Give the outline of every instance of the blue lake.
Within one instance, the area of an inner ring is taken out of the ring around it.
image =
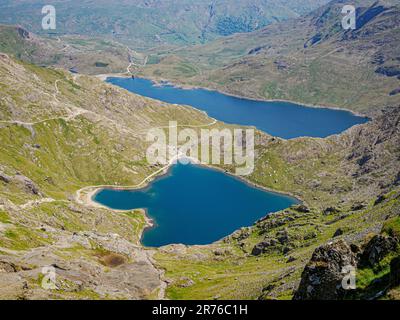
[[[286,102],[266,102],[234,97],[217,92],[203,89],[196,89],[186,90],[169,85],[159,86],[154,86],[152,81],[146,79],[118,78],[107,78],[108,82],[126,89],[137,94],[170,103],[189,105],[205,112],[211,117],[230,124],[249,125],[275,136],[288,139],[305,136],[321,138],[340,133],[354,125],[368,122],[367,118],[354,115],[348,111],[323,108],[313,108]]]
[[[103,189],[94,196],[94,200],[113,209],[127,210],[141,208],[145,208],[149,217],[155,221],[155,227],[145,230],[142,240],[144,246],[157,247],[174,243],[181,243],[189,245],[198,244],[208,244],[220,239],[245,226],[252,225],[255,221],[269,213],[279,211],[299,202],[291,197],[270,192],[254,187],[220,171],[194,165],[183,165],[179,163],[171,167],[168,174],[153,181],[147,188],[138,190],[121,190]]]

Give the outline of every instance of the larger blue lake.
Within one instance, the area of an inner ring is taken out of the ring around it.
[[[354,125],[368,122],[367,118],[357,116],[348,111],[323,108],[313,108],[286,102],[266,102],[234,97],[217,92],[203,89],[196,89],[186,90],[169,85],[155,86],[152,81],[146,79],[118,78],[107,78],[108,82],[126,89],[137,94],[170,103],[189,105],[205,112],[211,117],[227,123],[254,126],[263,131],[275,136],[288,139],[305,136],[321,138],[340,133]]]
[[[127,210],[139,208],[145,208],[149,217],[155,221],[155,227],[145,230],[142,241],[145,246],[157,247],[174,243],[181,243],[189,245],[198,244],[209,244],[230,234],[241,227],[252,225],[255,221],[269,213],[281,210],[299,202],[296,199],[256,188],[222,172],[207,168],[194,165],[183,165],[178,163],[171,168],[168,174],[153,181],[147,188],[138,190],[119,190],[105,189],[94,195],[94,200],[113,209]]]

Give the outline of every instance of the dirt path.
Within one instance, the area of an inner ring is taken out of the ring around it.
[[[189,158],[191,157],[179,153],[176,149],[177,155],[169,160],[168,164],[157,170],[145,178],[139,183],[135,185],[127,186],[122,186],[102,185],[88,186],[78,190],[75,195],[75,198],[77,202],[83,205],[94,207],[98,207],[102,205],[100,205],[91,200],[91,197],[100,189],[107,188],[130,189],[137,189],[143,186],[147,182],[156,176],[162,173],[167,171],[171,165],[175,164],[180,158]],[[211,126],[218,122],[215,118],[211,123],[202,125],[179,125],[174,127],[197,128],[202,128]],[[160,127],[156,127],[156,129],[173,128],[172,126],[162,126]],[[194,162],[198,162],[198,160],[191,158],[190,161]],[[148,129],[144,132],[144,133],[148,132]],[[171,146],[168,147],[171,148]]]

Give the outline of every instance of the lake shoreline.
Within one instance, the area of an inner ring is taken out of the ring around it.
[[[225,91],[206,87],[175,83],[171,81],[166,79],[162,79],[141,77],[135,77],[141,79],[148,80],[152,82],[154,86],[161,87],[167,85],[177,89],[188,90],[194,90],[198,89],[205,90],[210,92],[214,92],[226,95],[226,96],[260,102],[276,102],[289,103],[298,105],[309,108],[322,109],[327,109],[331,110],[344,111],[348,112],[355,116],[365,118],[370,120],[372,118],[366,114],[355,111],[344,107],[330,106],[325,106],[314,104],[310,104],[291,100],[279,99],[265,99],[259,98],[249,97],[242,95],[230,93]],[[101,75],[96,75],[96,77],[103,81],[107,82],[107,78],[131,78],[131,75],[121,74],[103,74]]]
[[[156,227],[156,221],[149,214],[147,208],[136,208],[124,210],[111,208],[98,202],[94,199],[97,194],[103,190],[132,191],[145,190],[150,187],[151,184],[161,179],[168,177],[171,173],[172,167],[177,163],[170,162],[167,166],[163,167],[161,171],[155,171],[160,173],[155,175],[150,179],[145,181],[143,187],[141,184],[134,186],[122,186],[104,185],[87,187],[77,191],[78,198],[81,190],[85,189],[90,190],[85,193],[82,200],[82,194],[78,202],[86,206],[105,209],[118,213],[122,213],[131,212],[135,210],[140,210],[143,214],[145,221],[145,225],[139,235],[139,244],[145,248],[154,248],[156,247],[146,246],[141,242],[146,231]],[[221,173],[239,181],[245,184],[249,187],[258,189],[275,195],[289,197],[296,201],[293,205],[305,204],[304,200],[297,196],[289,192],[283,191],[278,191],[256,183],[248,179],[243,176],[239,176],[222,168],[206,164],[203,164],[197,161],[192,161],[191,164],[197,166],[220,172]],[[267,213],[261,218],[281,212],[282,210]],[[228,234],[220,239],[205,245],[209,245],[220,241],[230,234]],[[256,223],[257,220],[252,223]]]
[[[165,169],[156,176],[153,176],[153,179],[147,180],[145,185],[127,186],[106,186],[92,187],[91,191],[86,193],[87,205],[91,205],[104,208],[116,212],[131,212],[134,210],[140,210],[145,217],[146,223],[144,227],[139,235],[140,243],[144,248],[158,248],[158,245],[147,245],[143,243],[143,239],[146,232],[156,227],[157,223],[156,219],[151,216],[148,208],[114,209],[95,200],[96,194],[105,190],[128,191],[134,191],[145,190],[149,188],[151,184],[168,177],[172,174],[172,168],[176,165],[185,165],[180,163],[179,164],[171,163]],[[191,161],[189,165],[210,170],[210,171],[217,172],[246,185],[249,188],[258,190],[275,196],[287,198],[287,199],[291,204],[277,211],[271,211],[266,207],[264,213],[261,213],[260,217],[248,224],[243,224],[243,227],[250,227],[259,220],[269,215],[274,214],[291,207],[292,206],[304,203],[299,197],[289,193],[290,192],[281,192],[264,187],[253,182],[246,178],[227,171],[223,168],[217,167],[210,165],[202,164],[196,161]],[[236,230],[226,234],[222,237],[204,244],[192,244],[195,245],[210,245],[218,242],[236,231]],[[178,244],[181,242],[172,242],[159,247],[167,246],[173,244]],[[182,155],[180,158],[184,158]]]

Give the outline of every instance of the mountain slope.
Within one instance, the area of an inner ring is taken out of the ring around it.
[[[263,218],[250,227],[245,227],[215,244],[207,246],[170,246],[160,249],[155,256],[158,266],[166,270],[165,276],[170,284],[167,289],[167,296],[173,299],[290,299],[298,288],[303,269],[315,250],[322,245],[329,245],[342,240],[350,244],[363,248],[373,236],[389,230],[389,221],[393,226],[399,218],[400,208],[399,170],[400,108],[388,108],[372,122],[352,128],[340,135],[324,139],[312,139],[306,138],[283,141],[263,136],[257,142],[257,156],[256,171],[249,178],[250,182],[276,190],[290,192],[305,201],[302,205],[293,207]],[[381,264],[377,263],[368,268],[357,270],[358,297],[378,294],[382,287],[373,288],[373,283],[388,276],[388,260]],[[334,296],[334,292],[325,292],[325,296]],[[392,253],[391,257],[400,255],[398,251]],[[341,258],[338,253],[332,253],[333,257]]]
[[[399,76],[400,36],[399,28],[400,8],[397,1],[357,1],[358,29],[346,31],[341,28],[343,1],[333,1],[325,6],[303,17],[285,22],[271,25],[262,30],[247,34],[236,35],[201,46],[166,52],[162,55],[155,55],[151,60],[158,62],[147,67],[143,75],[157,79],[162,78],[187,85],[204,86],[221,90],[234,94],[264,99],[276,99],[291,100],[308,104],[342,107],[357,111],[368,112],[381,105],[396,104],[400,98],[398,93],[400,86]],[[190,69],[195,71],[191,73],[183,72]]]
[[[304,200],[304,206],[291,208],[262,219],[250,228],[244,228],[223,240],[207,246],[189,246],[173,245],[155,250],[144,249],[138,241],[148,222],[141,209],[123,213],[92,206],[81,201],[76,192],[87,185],[136,185],[159,168],[147,164],[145,160],[145,134],[149,128],[166,125],[170,119],[177,119],[182,124],[207,124],[212,121],[206,115],[191,108],[167,104],[140,97],[87,76],[71,74],[65,71],[43,68],[19,62],[1,53],[0,61],[0,197],[0,297],[15,299],[124,299],[168,297],[174,299],[211,298],[291,298],[300,280],[301,272],[316,247],[330,241],[339,228],[343,232],[336,238],[360,244],[368,233],[379,233],[386,219],[398,216],[400,204],[399,191],[399,108],[388,108],[371,122],[351,128],[342,134],[325,139],[300,138],[287,141],[258,132],[256,138],[256,170],[248,181],[274,190],[289,192]],[[43,267],[53,266],[57,273],[57,289],[47,291],[42,287]],[[226,126],[217,122],[216,127]],[[231,167],[223,168],[233,172]]]
[[[73,70],[75,72],[90,74],[100,74],[126,72],[129,62],[134,60],[134,56],[133,51],[120,43],[94,38],[90,39],[82,36],[75,36],[51,38],[40,37],[19,26],[14,26],[0,25],[0,51],[14,56],[18,59],[39,65],[51,66],[55,66]]]
[[[148,48],[161,45],[183,45],[201,43],[237,32],[246,32],[255,30],[273,22],[283,20],[303,14],[324,4],[328,0],[272,0],[245,1],[241,0],[156,0],[148,1],[138,0],[110,1],[69,0],[52,2],[57,11],[57,30],[51,32],[58,34],[74,34],[107,37],[120,40],[135,48]],[[40,14],[42,6],[49,4],[39,0],[27,0],[23,1],[3,1],[0,5],[0,22],[7,24],[19,24],[36,33],[42,32],[41,27],[42,14]]]
[[[173,106],[136,96],[90,77],[71,74],[65,71],[43,68],[13,60],[4,54],[0,54],[0,226],[0,297],[13,299],[74,298],[110,298],[133,299],[156,297],[164,285],[160,280],[160,271],[154,267],[151,257],[153,253],[142,248],[139,244],[141,232],[148,223],[142,210],[120,213],[105,209],[88,207],[75,200],[77,190],[88,185],[135,185],[160,168],[148,165],[144,160],[147,146],[145,138],[149,128],[168,124],[169,119],[177,119],[180,123],[203,124],[211,122],[204,114],[189,108]],[[53,266],[57,273],[57,290],[49,291],[42,287],[42,267]]]

